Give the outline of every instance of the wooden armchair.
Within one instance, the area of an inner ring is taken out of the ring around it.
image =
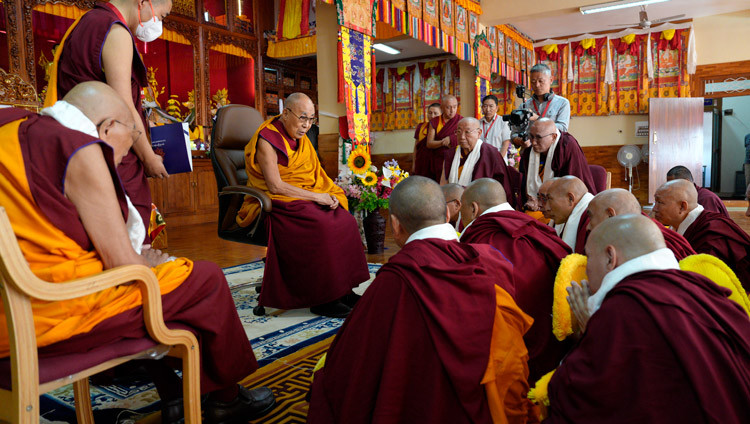
[[[121,266],[98,274],[64,283],[51,283],[38,279],[32,272],[19,247],[5,209],[0,206],[0,290],[9,333],[10,357],[0,361],[0,421],[29,424],[39,422],[39,395],[73,382],[78,423],[94,423],[87,377],[133,359],[156,357],[160,351],[169,351],[169,354],[181,358],[183,366],[183,394],[186,423],[201,423],[199,377],[199,355],[197,339],[189,330],[169,330],[163,321],[161,297],[158,281],[149,267],[139,265]],[[143,312],[145,324],[151,338],[131,339],[97,348],[87,353],[71,354],[39,359],[30,298],[48,301],[63,301],[83,296],[129,282],[139,284],[143,298]]]

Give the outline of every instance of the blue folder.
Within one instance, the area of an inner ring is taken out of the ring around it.
[[[150,128],[151,133],[152,147],[156,153],[163,157],[164,163],[166,170],[169,174],[183,173],[192,171],[192,161],[189,128],[187,123],[174,123]]]

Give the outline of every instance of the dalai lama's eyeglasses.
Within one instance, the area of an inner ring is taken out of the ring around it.
[[[317,117],[298,116],[289,108],[285,108],[302,123],[304,124],[308,124],[311,126],[316,124],[317,122]]]

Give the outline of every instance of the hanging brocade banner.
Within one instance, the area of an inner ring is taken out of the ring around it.
[[[473,43],[473,41],[478,34],[479,30],[479,22],[478,17],[479,16],[474,13],[469,12],[469,37],[470,43]]]
[[[507,75],[507,69],[505,53],[505,45],[506,41],[505,34],[501,31],[497,31],[497,41],[496,56],[498,59],[498,69],[497,73],[501,76],[506,77]]]
[[[406,0],[391,0],[391,2],[392,6],[401,10],[402,11],[406,11]]]
[[[505,40],[505,47],[506,69],[506,78],[511,81],[516,82],[515,75],[515,68],[513,58],[513,44],[514,42],[512,38],[506,35]]]
[[[442,67],[440,62],[436,61],[432,61],[428,62],[422,62],[418,63],[419,70],[422,82],[423,103],[425,106],[440,101],[442,89],[441,84],[441,73]]]
[[[440,24],[439,15],[439,11],[438,7],[439,0],[423,0],[423,19],[425,23],[435,28],[439,28],[439,22]]]
[[[342,55],[344,79],[344,98],[347,109],[347,117],[349,136],[356,145],[369,144],[370,138],[368,117],[369,113],[372,78],[371,66],[372,52],[372,37],[345,27],[341,27]]]
[[[394,86],[395,110],[406,110],[414,108],[412,99],[413,93],[412,78],[417,66],[411,65],[413,66],[404,66],[390,69],[391,75],[393,76]]]
[[[422,19],[422,5],[421,0],[407,0],[407,11],[410,18],[415,18]]]
[[[455,31],[453,18],[454,12],[453,0],[440,0],[440,16],[441,20],[440,27],[443,32],[445,36],[455,36]]]
[[[456,38],[461,42],[468,43],[469,39],[468,30],[468,14],[467,10],[460,5],[456,4],[455,25]]]
[[[571,110],[580,116],[592,116],[606,113],[607,107],[607,100],[604,96],[603,78],[605,70],[607,37],[599,38],[589,38],[578,41],[571,42],[569,46],[572,50],[573,64],[573,79],[568,98],[571,104]]]
[[[355,30],[369,36],[374,35],[374,27],[377,15],[377,0],[335,0],[338,16],[338,22],[340,26]]]

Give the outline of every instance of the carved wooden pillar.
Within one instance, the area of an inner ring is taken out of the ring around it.
[[[198,123],[205,126],[210,125],[210,116],[209,109],[210,97],[208,57],[208,49],[206,41],[207,32],[202,25],[199,28],[199,33],[197,50],[198,54],[196,59],[195,68],[198,75],[196,81],[196,94],[195,98]]]
[[[33,83],[33,76],[28,68],[28,64],[27,57],[29,53],[26,48],[26,39],[25,34],[27,30],[24,24],[23,13],[23,0],[9,0],[3,2],[3,7],[5,7],[8,49],[9,55],[9,72],[21,76],[26,82]],[[33,35],[31,57],[32,65],[31,72],[33,72]],[[30,26],[27,32],[31,32]]]

